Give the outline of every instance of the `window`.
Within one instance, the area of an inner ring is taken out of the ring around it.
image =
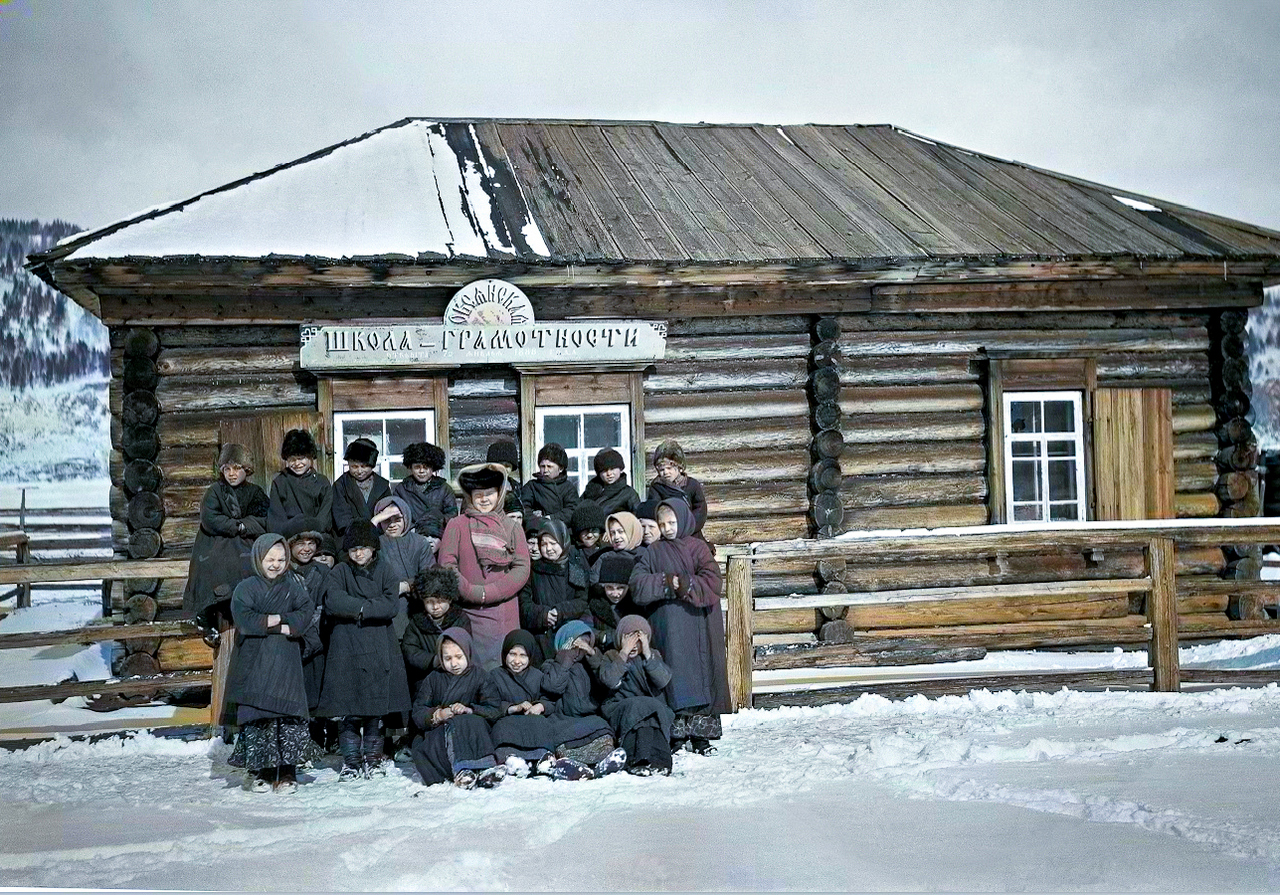
[[[379,453],[377,472],[394,483],[409,474],[401,461],[405,447],[412,443],[425,441],[433,442],[435,433],[435,414],[433,410],[406,411],[334,412],[334,426],[337,455],[334,461],[339,462],[348,445],[358,437],[370,438],[378,447]]]
[[[536,409],[537,441],[539,449],[548,442],[556,442],[565,448],[569,463],[568,476],[575,481],[580,492],[594,475],[593,459],[599,451],[609,448],[617,450],[622,456],[629,472],[631,432],[630,406],[626,404],[613,405],[541,407]]]
[[[1009,521],[1058,521],[1087,519],[1087,498],[1084,479],[1084,446],[1081,391],[1057,392],[1004,392],[1003,399],[1005,429],[1003,436],[1006,514]]]

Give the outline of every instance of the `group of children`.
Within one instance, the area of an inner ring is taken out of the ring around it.
[[[674,748],[711,754],[728,701],[720,570],[702,533],[707,507],[701,485],[685,473],[683,450],[670,440],[653,454],[656,475],[645,502],[626,481],[624,458],[611,449],[594,457],[595,476],[579,496],[562,446],[550,442],[538,452],[538,473],[522,486],[513,477],[519,460],[513,441],[491,444],[486,462],[461,470],[456,490],[439,475],[446,465],[443,450],[425,442],[407,446],[402,459],[410,474],[394,485],[376,473],[378,446],[357,438],[344,451],[347,469],[332,485],[315,469],[316,443],[305,430],[290,430],[281,447],[282,468],[267,494],[248,481],[253,463],[240,445],[225,445],[219,458],[220,479],[206,493],[184,603],[214,647],[230,623],[236,631],[226,698],[239,732],[230,763],[246,770],[246,789],[293,791],[297,766],[318,760],[333,740],[342,758],[341,780],[384,776],[399,745],[426,784],[450,781],[461,787],[492,787],[508,775],[544,774],[559,779],[587,779],[623,769],[636,774],[670,773]]]

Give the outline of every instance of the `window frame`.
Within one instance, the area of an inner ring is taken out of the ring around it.
[[[437,411],[433,408],[414,409],[334,411],[332,415],[334,436],[335,465],[341,464],[340,474],[346,471],[346,461],[341,458],[347,447],[344,435],[344,422],[378,420],[382,421],[382,447],[387,445],[386,421],[396,419],[420,419],[424,421],[424,428],[428,436],[425,440],[430,441],[436,431]],[[393,454],[380,449],[376,472],[391,482],[399,480],[391,476],[390,471],[393,463],[403,463],[403,453]],[[441,475],[447,475],[448,469],[439,471]],[[449,461],[446,453],[446,468]]]
[[[1024,521],[1016,519],[1013,480],[1014,459],[1012,452],[1014,443],[1038,443],[1045,446],[1049,441],[1073,441],[1074,447],[1077,520],[1088,520],[1090,504],[1086,471],[1088,452],[1084,414],[1086,395],[1085,390],[1066,390],[1046,391],[1027,390],[1023,391],[1001,391],[1001,449],[1003,464],[1004,504],[1003,511],[1007,522]],[[1042,404],[1048,401],[1071,402],[1074,432],[1013,433],[1010,427],[1012,402],[1038,402]],[[1016,506],[1039,505],[1044,513],[1039,522],[1064,521],[1050,519],[1053,504],[1065,504],[1069,501],[1050,501],[1048,480],[1049,457],[1046,446],[1038,454],[1036,459],[1043,494],[1039,501],[1017,501]],[[1023,462],[1028,458],[1016,458]]]
[[[584,416],[591,413],[617,412],[621,415],[620,434],[622,445],[611,446],[623,456],[624,472],[629,474],[632,463],[632,405],[628,403],[617,403],[582,405],[548,405],[535,407],[535,436],[539,449],[547,443],[545,437],[545,416],[563,416],[576,415],[578,419],[579,445],[585,440]],[[580,494],[595,473],[591,462],[597,452],[607,449],[603,447],[589,448],[584,447],[570,448],[566,447],[566,452],[571,457],[577,456],[579,460],[579,471],[576,476],[570,475],[578,480],[578,490]]]

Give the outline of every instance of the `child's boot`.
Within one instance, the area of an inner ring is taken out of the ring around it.
[[[491,789],[499,785],[507,774],[505,766],[501,765],[497,765],[486,769],[479,774],[476,779],[476,784],[477,788]]]
[[[276,780],[273,786],[273,790],[277,793],[286,794],[296,793],[298,788],[296,777],[296,767],[291,765],[286,765],[276,769]]]
[[[243,787],[246,791],[256,793],[263,793],[272,791],[272,783],[266,776],[268,772],[265,770],[259,770],[255,771],[247,771],[245,777]]]
[[[615,749],[597,763],[593,769],[596,779],[621,770],[625,767],[627,758],[626,750],[620,747]]]
[[[463,789],[474,789],[477,783],[477,776],[472,770],[464,769],[459,771],[455,774],[453,782],[456,786]]]
[[[344,725],[339,734],[338,739],[339,751],[343,759],[343,767],[339,776],[340,780],[351,780],[360,778],[362,774],[361,737],[359,732]]]
[[[558,759],[552,765],[550,775],[554,780],[592,780],[595,774],[590,766],[567,757]]]
[[[369,777],[384,777],[388,774],[384,759],[384,736],[380,729],[373,732],[366,731],[363,740],[363,764],[365,775]]]

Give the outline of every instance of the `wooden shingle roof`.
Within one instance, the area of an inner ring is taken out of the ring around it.
[[[473,259],[557,265],[597,263],[755,264],[878,259],[1125,257],[1172,259],[1274,259],[1280,256],[1280,233],[927,139],[891,126],[674,124],[657,122],[408,119],[181,202],[67,240],[33,264],[128,258],[396,257],[427,261]]]

